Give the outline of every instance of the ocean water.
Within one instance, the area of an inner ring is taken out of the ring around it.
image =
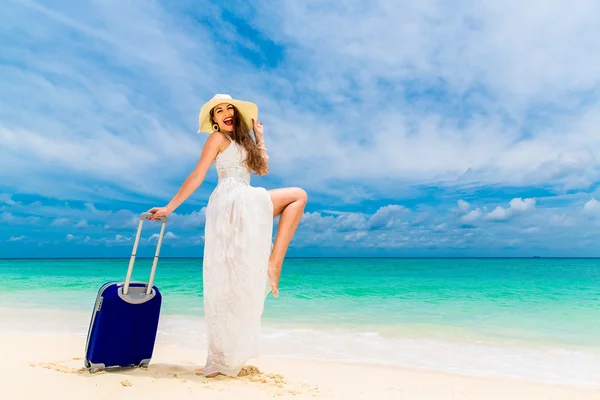
[[[426,368],[456,372],[508,376],[534,380],[600,386],[600,259],[460,259],[308,258],[285,260],[278,299],[267,297],[263,319],[262,354],[273,356],[324,359]],[[45,332],[85,335],[98,288],[105,282],[124,279],[129,259],[48,259],[0,260],[0,330],[27,333]],[[159,261],[155,282],[164,296],[158,341],[172,345],[205,349],[205,331],[203,323],[202,259],[163,259]],[[137,259],[133,280],[147,280],[151,259]]]

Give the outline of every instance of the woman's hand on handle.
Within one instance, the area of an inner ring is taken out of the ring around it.
[[[164,206],[166,207],[154,207],[147,211],[148,212],[153,214],[153,216],[146,219],[153,220],[157,220],[161,217],[165,217],[172,213],[172,212],[168,206]]]

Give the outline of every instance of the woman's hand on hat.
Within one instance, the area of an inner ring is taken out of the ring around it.
[[[253,118],[252,117],[253,124],[253,128],[255,135],[257,143],[263,141],[263,126],[262,122],[258,121]]]

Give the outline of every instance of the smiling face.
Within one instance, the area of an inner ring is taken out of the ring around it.
[[[234,119],[233,119],[235,112],[233,105],[226,103],[221,103],[214,107],[211,113],[212,119],[219,127],[219,131],[229,133],[233,132],[234,126]]]

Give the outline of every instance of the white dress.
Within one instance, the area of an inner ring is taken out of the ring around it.
[[[243,165],[246,151],[226,134],[230,142],[229,146],[217,156],[215,162],[218,175],[218,184],[210,196],[206,211],[205,240],[203,271],[204,305],[208,344],[208,353],[206,365],[203,371],[204,375],[220,372],[230,376],[237,376],[246,361],[259,355],[259,342],[264,302],[270,288],[267,272],[273,232],[273,206],[269,193],[263,188],[250,186],[250,170]]]

